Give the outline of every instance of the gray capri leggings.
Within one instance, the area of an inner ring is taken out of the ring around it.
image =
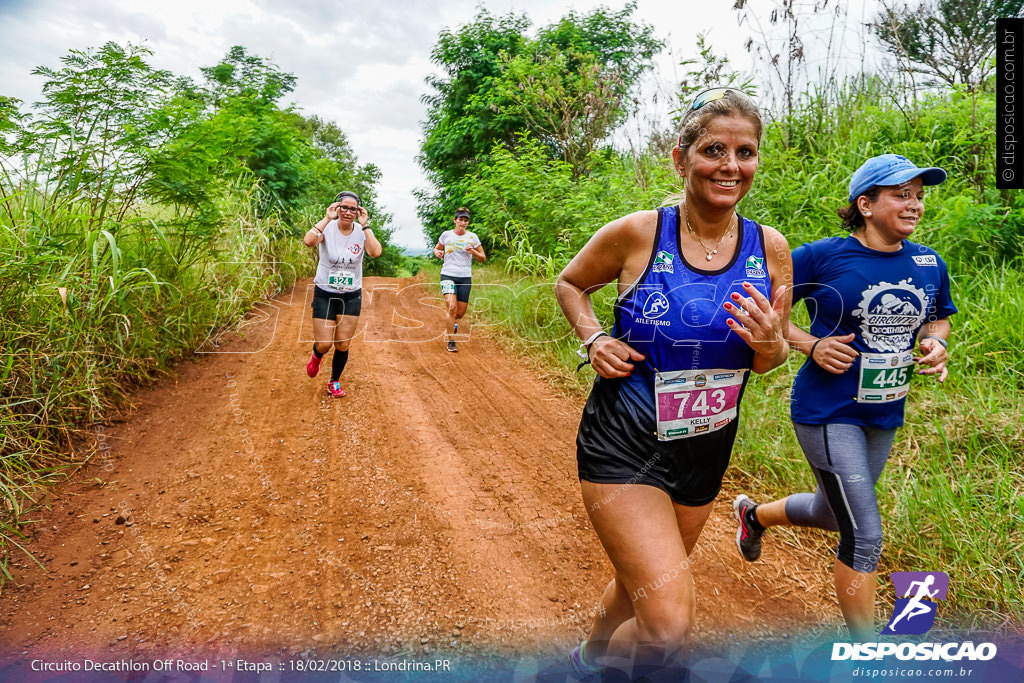
[[[882,546],[882,530],[875,489],[875,485],[886,463],[895,437],[896,429],[886,429],[838,423],[823,425],[794,424],[796,436],[818,482],[816,493],[795,493],[786,499],[785,512],[789,521],[795,525],[838,531],[840,536],[836,558],[857,572],[874,572],[877,568]]]

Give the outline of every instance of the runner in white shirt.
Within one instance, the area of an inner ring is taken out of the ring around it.
[[[480,240],[477,235],[467,230],[471,215],[467,208],[461,207],[455,211],[454,221],[455,229],[442,232],[434,249],[434,255],[444,260],[441,272],[441,287],[448,309],[448,322],[446,331],[447,351],[458,352],[454,337],[458,332],[458,322],[466,313],[472,282],[471,278],[473,259],[484,263],[486,256]]]
[[[325,217],[307,232],[303,239],[305,245],[318,248],[318,261],[312,306],[314,339],[313,352],[306,368],[310,377],[317,376],[323,355],[334,345],[331,379],[326,385],[330,395],[338,399],[346,394],[338,381],[348,359],[349,344],[355,333],[361,306],[362,265],[364,253],[375,259],[382,253],[382,246],[368,226],[368,213],[354,192],[342,191],[328,208]],[[360,229],[354,230],[357,217]]]

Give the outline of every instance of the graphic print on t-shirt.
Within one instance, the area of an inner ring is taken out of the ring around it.
[[[464,237],[457,237],[445,243],[444,247],[445,253],[449,253],[465,251],[467,247],[475,247],[477,242],[468,232]]]
[[[859,307],[851,313],[860,318],[860,327],[865,344],[875,350],[885,352],[897,352],[912,348],[914,335],[924,321],[926,315],[927,301],[925,291],[911,284],[911,277],[894,284],[883,281],[869,287],[863,291]]]

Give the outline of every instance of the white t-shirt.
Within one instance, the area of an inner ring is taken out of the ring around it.
[[[455,230],[446,230],[440,236],[438,241],[444,248],[444,263],[441,270],[441,274],[457,277],[471,277],[473,256],[464,249],[468,247],[476,248],[482,243],[475,233],[468,231],[461,235],[456,234]]]
[[[365,234],[358,222],[354,222],[352,232],[348,235],[343,235],[338,228],[337,220],[331,220],[324,230],[324,239],[318,244],[319,258],[314,283],[319,287],[329,292],[339,293],[357,291],[361,289]]]

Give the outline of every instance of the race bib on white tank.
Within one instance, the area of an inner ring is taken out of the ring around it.
[[[330,270],[328,280],[328,285],[342,291],[348,291],[354,288],[355,276],[355,272],[351,270]]]

